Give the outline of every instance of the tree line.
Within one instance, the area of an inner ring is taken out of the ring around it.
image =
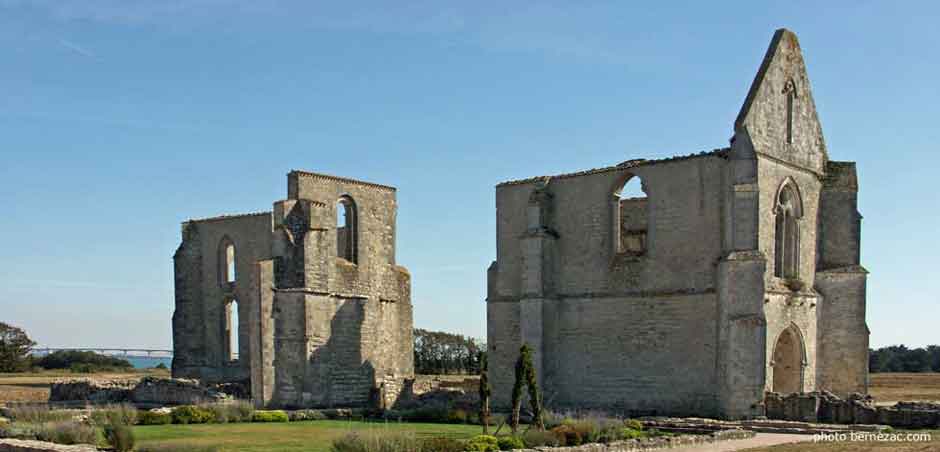
[[[470,337],[444,332],[415,329],[413,333],[414,341],[414,366],[416,374],[456,374],[477,375],[480,370],[480,352],[485,350],[485,346],[480,342]]]
[[[876,349],[869,349],[869,372],[940,372],[940,346],[932,345],[922,348],[916,348],[910,349],[903,345],[895,345]]]

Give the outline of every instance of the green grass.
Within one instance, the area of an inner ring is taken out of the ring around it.
[[[461,439],[471,437],[481,433],[481,427],[476,425],[381,422],[327,420],[280,423],[252,423],[138,426],[134,427],[139,446],[171,445],[182,446],[218,446],[223,451],[243,451],[250,452],[273,451],[295,451],[328,452],[333,439],[355,430],[383,430],[401,432],[413,432],[420,436],[444,436]]]

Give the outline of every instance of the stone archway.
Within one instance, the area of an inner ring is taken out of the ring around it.
[[[804,346],[800,332],[795,326],[791,325],[780,334],[774,347],[772,359],[773,374],[772,391],[779,393],[787,393],[802,392],[803,384],[804,352]]]

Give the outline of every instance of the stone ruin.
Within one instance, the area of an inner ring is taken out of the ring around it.
[[[733,126],[730,147],[667,159],[631,159],[603,168],[503,182],[495,187],[497,257],[488,270],[487,311],[487,344],[495,408],[508,407],[514,366],[523,342],[532,347],[534,366],[547,403],[554,409],[595,409],[634,414],[752,418],[763,416],[764,393],[828,390],[842,396],[867,390],[869,332],[865,321],[867,272],[860,264],[860,215],[857,208],[858,185],[855,162],[830,160],[799,42],[795,34],[781,28],[774,35]],[[681,124],[662,124],[664,136],[681,132]]]
[[[51,386],[49,401],[53,404],[94,404],[131,403],[143,408],[223,402],[233,400],[237,394],[226,393],[219,387],[208,387],[193,379],[174,379],[154,377],[145,377],[141,379],[69,379],[54,382]]]
[[[892,407],[876,406],[872,397],[858,393],[842,398],[828,391],[786,394],[768,393],[765,398],[766,418],[773,419],[820,423],[843,424],[878,424],[901,428],[940,428],[940,404],[929,402],[898,402]]]
[[[291,171],[287,178],[287,199],[275,202],[272,211],[186,221],[182,226],[182,242],[174,256],[176,301],[173,319],[173,377],[195,378],[207,383],[240,382],[250,388],[250,397],[258,407],[296,408],[347,407],[392,403],[405,380],[413,376],[412,310],[410,273],[395,262],[397,200],[395,187],[304,171]]]

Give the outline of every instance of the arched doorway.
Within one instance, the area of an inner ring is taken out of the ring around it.
[[[780,334],[775,344],[772,357],[773,383],[772,391],[779,393],[787,393],[802,392],[803,380],[804,352],[802,337],[796,326],[792,325]]]

